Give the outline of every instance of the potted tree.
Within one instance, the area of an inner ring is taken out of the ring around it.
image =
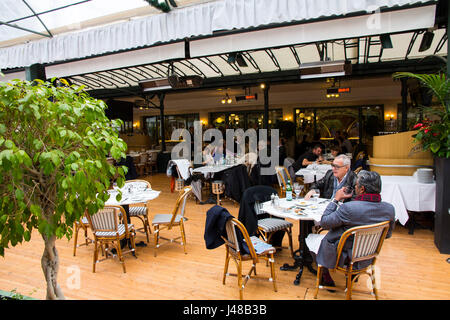
[[[450,254],[450,199],[449,195],[450,191],[450,90],[450,83],[445,74],[425,74],[403,73],[394,74],[395,78],[406,77],[416,78],[431,91],[438,101],[438,106],[423,108],[424,113],[434,114],[436,119],[432,120],[427,118],[417,123],[413,128],[419,131],[414,135],[415,141],[420,142],[424,150],[430,150],[434,157],[435,161],[436,191],[435,232],[435,243],[441,253]]]
[[[125,156],[126,144],[118,136],[117,128],[120,127],[120,121],[110,121],[105,115],[106,103],[92,98],[83,91],[83,87],[70,86],[62,79],[63,86],[54,86],[51,82],[13,80],[7,83],[0,81],[0,255],[4,256],[6,248],[31,239],[32,231],[37,228],[46,245],[40,262],[47,284],[47,299],[64,299],[64,295],[57,281],[59,258],[55,239],[64,237],[71,238],[73,224],[80,219],[86,211],[92,214],[98,211],[109,197],[107,190],[113,177],[118,174],[117,182],[121,187],[124,183],[124,168],[111,166],[107,161],[108,154],[117,160]]]

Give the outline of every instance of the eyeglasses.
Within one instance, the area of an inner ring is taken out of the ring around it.
[[[335,164],[331,164],[331,167],[335,169],[339,169],[345,167],[344,165],[342,166],[337,165]]]

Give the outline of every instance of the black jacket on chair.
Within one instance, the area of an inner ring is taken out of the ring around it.
[[[207,249],[214,249],[224,244],[224,240],[220,237],[223,236],[226,238],[226,222],[233,217],[228,211],[227,209],[217,205],[215,205],[208,210],[206,217],[204,238]]]
[[[278,194],[274,188],[263,185],[258,186],[254,186],[247,189],[244,193],[241,200],[240,205],[239,211],[238,220],[242,222],[246,228],[250,236],[254,236],[257,235],[258,219],[257,215],[255,211],[254,206],[256,201],[263,202],[269,201],[272,194]]]
[[[222,172],[221,178],[225,185],[225,195],[230,198],[235,200],[240,203],[242,195],[247,188],[250,187],[250,181],[248,176],[247,169],[245,165],[239,165],[226,170]]]
[[[205,230],[204,237],[207,250],[208,249],[214,249],[220,246],[225,243],[222,237],[227,238],[226,225],[227,221],[233,217],[226,208],[216,205],[208,209],[205,225]],[[239,243],[239,246],[242,251],[247,254],[250,252],[248,247],[245,242],[242,233],[238,230],[236,230],[236,236]]]
[[[273,188],[268,186],[262,185],[251,187],[244,192],[240,205],[238,220],[242,222],[246,228],[250,236],[254,236],[258,235],[258,220],[261,219],[271,217],[267,214],[263,214],[257,215],[254,206],[256,201],[261,202],[259,203],[269,201],[272,194],[278,195],[277,191]],[[285,231],[277,231],[272,235],[270,243],[274,246],[281,247],[283,236],[284,238]]]

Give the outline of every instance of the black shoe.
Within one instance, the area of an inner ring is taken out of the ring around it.
[[[210,199],[205,200],[207,201],[201,201],[200,203],[201,205],[208,204],[216,204],[216,201],[215,200],[210,198]]]
[[[325,281],[323,277],[322,278],[321,282],[320,280],[320,285],[327,287],[336,287],[336,286],[333,280],[329,281]],[[328,289],[326,290],[332,293],[335,293],[336,291],[337,290]]]
[[[148,245],[143,241],[140,242],[135,244],[136,247],[145,247]]]

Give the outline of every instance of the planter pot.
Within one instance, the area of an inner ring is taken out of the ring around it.
[[[435,234],[434,241],[441,254],[450,254],[450,181],[450,159],[446,158],[435,158],[436,188],[436,198],[435,221],[435,228],[434,230]]]

